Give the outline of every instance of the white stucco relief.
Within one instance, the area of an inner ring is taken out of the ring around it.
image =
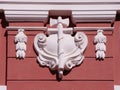
[[[96,59],[103,60],[105,58],[106,46],[107,39],[105,35],[103,35],[103,30],[97,30],[97,34],[94,38],[95,47],[96,53]]]
[[[78,65],[80,65],[84,58],[83,52],[87,46],[88,42],[87,37],[83,32],[77,32],[74,37],[70,34],[73,32],[73,28],[63,28],[63,25],[67,26],[65,27],[69,26],[69,19],[62,19],[62,17],[58,17],[58,19],[50,19],[50,25],[57,25],[57,28],[53,28],[53,31],[52,28],[48,29],[48,34],[49,34],[48,38],[43,32],[43,34],[41,33],[36,35],[34,41],[34,46],[37,53],[38,54],[37,59],[41,66],[46,66],[50,68],[52,70],[57,70],[58,72],[58,76],[61,80],[64,72],[64,70],[70,70],[74,67]]]
[[[24,29],[18,29],[18,33],[15,37],[16,49],[16,58],[22,59],[25,58],[26,53],[26,49],[27,37],[24,33]]]

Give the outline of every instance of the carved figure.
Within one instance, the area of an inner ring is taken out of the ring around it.
[[[106,45],[107,39],[105,35],[103,35],[103,30],[99,30],[98,29],[97,34],[94,38],[95,47],[96,53],[96,58],[100,60],[102,59],[102,61],[105,57],[106,47],[105,43]]]
[[[35,36],[34,43],[35,51],[36,51],[38,55],[37,59],[41,66],[46,66],[50,68],[52,70],[57,70],[59,78],[62,78],[64,71],[65,70],[70,70],[74,67],[78,65],[80,65],[84,58],[83,53],[85,49],[87,46],[88,42],[87,38],[85,34],[81,32],[76,33],[75,37],[74,37],[70,34],[65,34],[66,30],[68,30],[67,32],[71,32],[69,29],[71,30],[73,28],[63,28],[63,24],[67,26],[69,25],[68,22],[69,19],[63,19],[60,17],[57,18],[59,19],[49,19],[53,21],[49,21],[55,23],[50,25],[54,25],[57,24],[57,28],[55,32],[57,32],[56,33],[49,31],[50,33],[48,37],[44,34],[38,34]]]
[[[18,33],[15,37],[16,49],[16,58],[23,59],[21,58],[25,58],[25,57],[26,52],[25,54],[26,50],[27,37],[24,33],[24,29],[18,29]]]

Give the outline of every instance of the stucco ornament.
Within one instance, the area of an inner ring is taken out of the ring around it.
[[[106,46],[107,39],[105,35],[103,35],[103,30],[99,30],[98,29],[97,34],[94,38],[95,47],[96,53],[96,58],[100,60],[103,60],[105,58]]]
[[[37,34],[35,37],[34,42],[34,46],[37,53],[38,54],[37,59],[41,66],[46,66],[50,68],[51,70],[55,70],[58,71],[58,76],[61,80],[63,75],[63,74],[65,70],[70,70],[74,67],[81,64],[84,58],[83,53],[86,47],[87,47],[88,41],[87,36],[82,32],[77,32],[75,36],[72,36],[71,33],[73,32],[73,28],[63,28],[63,25],[68,26],[69,26],[69,19],[62,19],[62,17],[58,17],[58,19],[52,19],[51,17],[50,22],[51,22],[50,25],[57,25],[57,28],[50,28],[48,30],[48,37],[43,33]]]
[[[18,33],[15,37],[16,49],[16,58],[22,59],[25,58],[26,53],[26,49],[27,37],[24,33],[24,29],[18,29]]]

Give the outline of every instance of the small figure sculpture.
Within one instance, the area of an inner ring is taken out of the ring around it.
[[[24,33],[24,29],[18,29],[18,33],[15,37],[16,49],[16,58],[22,59],[25,58],[26,52],[25,54],[26,50],[27,37]]]
[[[94,38],[95,47],[96,55],[96,59],[103,60],[105,57],[106,47],[105,43],[106,45],[107,39],[105,35],[103,35],[103,30],[99,30],[98,29],[97,34]]]

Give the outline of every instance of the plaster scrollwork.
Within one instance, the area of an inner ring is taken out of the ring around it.
[[[82,32],[77,32],[74,37],[69,33],[66,34],[65,32],[67,32],[64,30],[68,30],[68,33],[72,29],[73,31],[73,28],[63,28],[63,24],[64,25],[68,26],[69,24],[69,19],[62,19],[62,17],[58,17],[58,19],[50,19],[51,25],[57,25],[56,32],[57,33],[53,32],[53,33],[51,32],[48,37],[43,33],[37,34],[35,37],[34,42],[34,46],[35,50],[37,53],[37,59],[40,65],[42,66],[46,66],[50,68],[51,70],[55,70],[58,71],[58,76],[61,80],[62,79],[64,71],[67,70],[69,71],[70,70],[74,67],[81,64],[84,58],[84,56],[83,54],[85,49],[86,49],[88,42],[87,36]],[[48,32],[50,32],[49,30]]]
[[[105,58],[106,46],[107,39],[105,35],[103,35],[103,30],[99,30],[98,29],[97,34],[94,38],[95,47],[96,53],[96,58],[100,60],[103,60]]]
[[[26,53],[26,49],[27,37],[24,33],[24,29],[18,29],[18,33],[15,37],[16,49],[16,58],[22,59],[25,58]]]

